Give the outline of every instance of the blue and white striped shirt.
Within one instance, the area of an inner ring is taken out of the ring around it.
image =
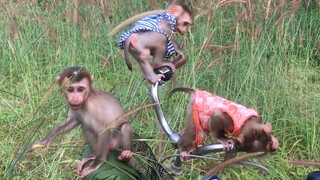
[[[141,31],[153,31],[161,33],[167,36],[168,41],[167,42],[167,52],[165,56],[167,58],[169,58],[173,56],[176,52],[174,48],[172,43],[171,38],[168,34],[158,28],[159,24],[164,21],[168,21],[170,23],[170,27],[172,31],[174,30],[176,23],[176,18],[173,16],[167,13],[158,13],[160,14],[156,14],[148,16],[137,21],[132,29],[122,34],[119,39],[119,43],[118,44],[121,49],[124,49],[124,43],[127,38],[133,33]]]

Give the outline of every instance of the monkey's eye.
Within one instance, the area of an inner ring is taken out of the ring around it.
[[[80,87],[76,90],[79,92],[83,92],[85,88],[84,87]]]
[[[188,22],[184,22],[183,25],[184,26],[189,26],[189,23]]]
[[[73,92],[74,90],[74,88],[72,87],[68,87],[67,90],[69,92]]]

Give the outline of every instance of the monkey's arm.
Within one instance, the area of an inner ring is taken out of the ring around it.
[[[53,140],[58,136],[64,133],[66,133],[68,132],[80,124],[77,120],[73,118],[70,118],[65,121],[64,121],[54,128],[45,138],[40,141],[34,144],[39,144],[44,145],[48,148],[49,148]]]
[[[132,156],[132,152],[131,151],[133,138],[132,135],[132,128],[130,124],[129,123],[125,123],[121,126],[120,130],[121,134],[120,143],[120,148],[124,150],[122,152],[118,157],[118,159],[121,161],[128,161],[130,160]]]
[[[184,51],[179,47],[176,41],[174,36],[172,36],[171,40],[175,50],[179,55],[177,58],[170,62],[175,66],[176,70],[177,69],[179,68],[187,62],[187,61],[184,55]]]
[[[220,141],[225,141],[227,138],[225,134],[225,130],[223,126],[223,119],[217,118],[212,118],[210,123],[210,127],[212,127],[211,130],[212,136],[216,139]]]
[[[125,123],[121,126],[120,130],[121,132],[120,147],[121,149],[126,150],[131,150],[132,146],[133,137],[132,136],[133,132],[132,134],[132,128],[130,124],[129,123]]]
[[[234,128],[233,122],[230,116],[220,110],[214,110],[211,115],[209,123],[210,123],[209,126],[211,130],[213,137],[215,138],[221,143],[224,141],[229,141],[229,139],[226,135],[226,132],[232,132]]]
[[[177,43],[175,36],[172,36],[171,39],[171,41],[176,52],[184,59],[185,57],[184,56],[184,52],[179,46]]]

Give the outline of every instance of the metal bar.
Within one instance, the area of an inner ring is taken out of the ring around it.
[[[164,131],[170,139],[176,143],[177,143],[180,138],[180,135],[172,130],[168,124],[167,120],[166,120],[163,112],[161,106],[160,102],[158,98],[158,92],[159,82],[153,84],[150,90],[151,100],[152,98],[153,103],[158,103],[155,105],[155,109],[158,121]]]

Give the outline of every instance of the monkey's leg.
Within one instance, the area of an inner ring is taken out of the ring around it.
[[[182,129],[180,133],[181,135],[181,137],[178,142],[178,145],[180,152],[181,161],[185,161],[189,156],[192,151],[196,150],[196,129],[195,124],[193,119],[192,110],[192,103],[191,101],[188,105],[188,109],[186,117],[187,123],[186,128]]]
[[[91,160],[95,160],[96,158],[96,154],[98,147],[98,138],[93,132],[88,129],[87,128],[84,132],[85,138],[93,152],[92,153],[92,154],[87,157],[83,158],[79,163],[77,167],[77,174],[80,176],[83,170],[83,166],[89,161]]]
[[[101,161],[100,163],[94,166],[90,166],[82,170],[82,171],[79,175],[80,178],[82,178],[86,176],[92,172],[96,171],[103,163]],[[93,163],[94,165],[94,162]]]
[[[158,75],[154,73],[153,68],[154,68],[150,63],[149,61],[150,51],[148,48],[143,47],[143,45],[138,43],[142,43],[138,41],[134,43],[132,42],[130,47],[129,50],[131,54],[137,61],[142,71],[144,77],[149,83],[153,84],[157,82],[163,75],[161,74]],[[134,36],[132,38],[133,40],[131,41],[134,41]]]
[[[176,70],[175,65],[171,62],[165,62],[164,59],[166,52],[167,51],[166,44],[164,44],[161,46],[159,45],[155,50],[154,48],[153,54],[153,58],[152,67],[157,68],[155,67],[168,66],[174,71]],[[160,34],[162,38],[163,35]]]
[[[113,130],[109,130],[107,131],[95,138],[93,142],[91,140],[92,147],[94,151],[95,157],[93,163],[91,163],[89,167],[83,168],[79,175],[81,178],[86,176],[92,172],[98,169],[106,160],[107,155],[109,151],[110,147],[112,147],[111,140],[111,135],[110,131],[112,131]],[[88,140],[90,141],[90,137]]]

